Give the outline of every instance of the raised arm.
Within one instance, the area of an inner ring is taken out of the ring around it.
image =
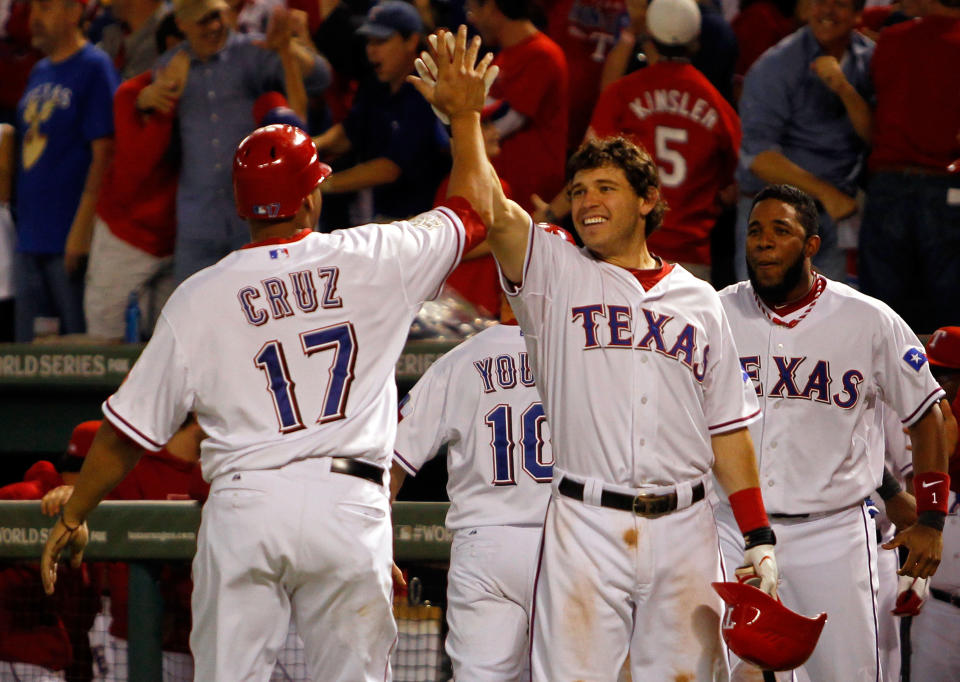
[[[506,277],[518,284],[521,280],[530,219],[520,206],[506,198],[496,173],[486,155],[480,124],[480,115],[485,97],[485,78],[492,56],[488,55],[477,63],[480,46],[479,38],[473,38],[468,47],[466,26],[460,26],[452,53],[448,48],[444,30],[432,44],[437,71],[435,84],[428,78],[410,76],[410,80],[430,103],[449,118],[453,143],[452,148],[454,160],[447,194],[466,198],[483,219],[488,228],[487,240]]]

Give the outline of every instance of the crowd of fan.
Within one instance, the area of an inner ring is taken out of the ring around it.
[[[124,313],[132,294],[144,315],[136,338],[146,337],[166,297],[178,283],[247,242],[247,227],[234,210],[230,175],[234,148],[256,126],[276,121],[306,128],[335,172],[325,184],[324,230],[417,214],[443,195],[450,154],[448,133],[407,79],[431,29],[467,22],[496,53],[500,72],[483,115],[487,150],[509,193],[539,220],[562,221],[569,206],[563,191],[565,159],[586,136],[623,134],[646,146],[656,157],[669,210],[650,248],[719,287],[746,276],[742,248],[750,199],[765,183],[789,183],[804,189],[820,202],[823,246],[815,264],[825,272],[887,302],[921,334],[960,320],[960,69],[960,0],[907,0],[865,8],[860,0],[732,0],[670,3],[671,21],[656,21],[653,0],[539,0],[385,0],[376,6],[356,0],[134,0],[0,0],[0,123],[0,175],[0,341],[28,342],[51,332],[75,341],[120,342],[128,331]],[[448,284],[492,317],[499,313],[495,265],[483,245],[468,255]]]

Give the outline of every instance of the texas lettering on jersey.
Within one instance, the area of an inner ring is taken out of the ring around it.
[[[319,307],[326,309],[342,308],[343,303],[337,292],[337,283],[339,276],[339,268],[334,266],[317,268],[315,281],[313,271],[307,270],[287,273],[286,278],[275,277],[262,280],[259,285],[246,285],[239,290],[237,296],[242,311],[248,323],[255,326],[263,325],[270,319],[281,319],[295,315],[291,300],[299,312],[308,313],[314,312]],[[256,305],[255,300],[265,298],[262,306]]]
[[[777,373],[777,379],[765,396],[772,398],[782,398],[810,400],[824,404],[832,404],[844,409],[854,408],[861,396],[860,386],[864,380],[864,373],[856,369],[849,369],[839,374],[839,384],[837,393],[833,391],[835,381],[829,360],[813,360],[806,357],[794,357],[770,356]],[[766,393],[760,378],[761,360],[760,356],[740,356],[742,369],[753,382],[757,396],[761,397]]]
[[[630,305],[598,304],[572,307],[571,312],[571,323],[582,326],[584,337],[584,350],[599,348],[627,348],[635,350],[655,351],[680,362],[691,370],[695,379],[702,384],[706,374],[710,344],[705,345],[700,356],[696,327],[681,320],[674,321],[674,316],[642,308],[643,317],[635,332]],[[602,335],[597,332],[602,325],[609,331]]]

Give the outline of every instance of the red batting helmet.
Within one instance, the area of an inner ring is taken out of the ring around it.
[[[791,670],[803,664],[813,652],[827,618],[827,613],[821,613],[815,618],[808,618],[788,609],[777,600],[759,589],[748,584],[735,582],[713,582],[712,586],[727,604],[722,624],[722,635],[729,649],[740,658],[765,670]]]
[[[238,213],[242,218],[265,219],[290,218],[296,214],[304,198],[332,172],[329,166],[319,161],[316,148],[309,136],[301,130],[291,125],[270,125],[255,130],[240,143],[234,156],[233,171],[234,190]]]

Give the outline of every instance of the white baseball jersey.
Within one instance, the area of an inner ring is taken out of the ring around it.
[[[194,410],[205,433],[201,458],[204,478],[208,481],[230,471],[277,468],[295,460],[315,456],[361,457],[365,460],[388,468],[396,427],[395,365],[406,339],[409,326],[424,300],[434,296],[466,247],[483,239],[484,229],[471,211],[441,207],[407,221],[358,227],[326,234],[304,231],[293,239],[259,243],[235,252],[181,284],[165,306],[152,338],[120,389],[103,404],[104,413],[113,425],[144,448],[158,450]]]
[[[764,501],[769,513],[796,514],[834,511],[855,504],[872,494],[881,481],[883,466],[883,427],[879,404],[882,400],[896,412],[905,426],[913,425],[943,393],[930,373],[922,345],[906,323],[882,302],[818,275],[809,304],[781,317],[761,302],[748,281],[732,285],[720,292],[744,370],[753,383],[765,417],[751,425]]]
[[[495,325],[465,341],[435,362],[419,380],[401,407],[401,417],[394,449],[394,461],[413,476],[447,442],[448,495],[451,503],[445,522],[451,530],[490,525],[541,525],[549,496],[553,462],[549,431],[521,331],[517,325]]]
[[[521,324],[549,422],[557,467],[578,477],[598,479],[629,488],[669,485],[699,478],[711,469],[714,460],[709,437],[744,427],[760,415],[755,397],[741,370],[726,317],[714,290],[677,265],[665,265],[658,281],[645,287],[631,271],[593,258],[589,251],[561,241],[538,229],[531,229],[521,288],[502,282]]]

